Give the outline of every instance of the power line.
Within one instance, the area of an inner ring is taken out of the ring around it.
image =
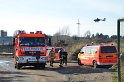
[[[78,18],[78,23],[76,23],[78,26],[78,32],[77,30],[78,33],[77,34],[80,38],[80,23]]]

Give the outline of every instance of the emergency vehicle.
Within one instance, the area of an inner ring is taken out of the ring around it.
[[[102,45],[97,45],[85,46],[83,47],[78,55],[78,64],[81,65],[91,65],[95,68],[97,68],[99,66],[109,66],[109,67],[115,64],[117,64],[117,58],[118,60],[117,55],[117,50],[115,46],[114,45],[100,44]]]
[[[63,47],[51,47],[47,47],[47,61],[49,61],[49,53],[51,50],[53,48],[54,52],[55,52],[55,56],[54,61],[59,61],[59,53],[61,49],[64,50],[64,48]]]
[[[54,47],[55,55],[55,59],[53,60],[58,61],[59,61],[59,53],[61,49],[64,50],[64,48],[60,47]]]
[[[41,32],[43,31],[36,31],[36,33],[33,32],[27,33],[24,31],[22,31],[18,30],[14,35],[14,60],[15,68],[19,69],[23,66],[34,66],[39,68],[40,67],[45,68],[46,62],[46,35]]]

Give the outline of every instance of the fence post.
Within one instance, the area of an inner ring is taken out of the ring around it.
[[[117,23],[117,31],[118,41],[117,46],[118,44],[118,82],[121,82],[121,78],[120,67],[120,20],[118,18]]]

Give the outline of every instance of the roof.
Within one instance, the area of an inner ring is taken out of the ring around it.
[[[20,34],[17,36],[22,37],[45,37],[45,34]]]

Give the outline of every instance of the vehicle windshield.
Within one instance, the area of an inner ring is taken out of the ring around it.
[[[45,39],[41,37],[20,37],[20,43],[19,41],[20,45],[21,46],[45,46]]]
[[[117,52],[115,47],[113,46],[102,46],[101,49],[101,53],[116,53]]]

